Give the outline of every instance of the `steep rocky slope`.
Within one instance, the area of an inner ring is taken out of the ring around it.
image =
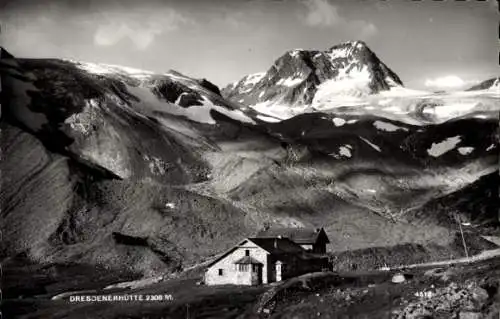
[[[214,140],[221,142],[248,135],[258,142],[260,133],[244,133],[245,122],[235,122],[229,117],[232,111],[226,105],[220,106],[208,102],[196,112],[183,112],[185,105],[177,105],[164,100],[170,93],[161,87],[172,78],[166,77],[163,82],[154,78],[143,86],[131,83],[136,79],[114,73],[110,76],[84,71],[71,61],[2,59],[2,78],[4,96],[2,126],[2,173],[3,181],[2,194],[3,258],[25,252],[30,258],[41,262],[56,261],[74,261],[105,264],[110,267],[129,267],[138,272],[154,272],[179,269],[182,263],[225,248],[228,242],[234,241],[255,228],[245,212],[221,199],[194,193],[176,186],[205,181],[210,177],[211,165],[202,155],[204,151],[220,149]],[[203,87],[207,83],[194,81],[188,83],[198,89],[197,94],[221,99],[217,93]],[[219,108],[221,121],[211,111]],[[179,80],[179,86],[187,91],[185,81]],[[220,227],[222,221],[227,221],[228,228]],[[270,146],[259,142],[262,149]],[[214,241],[209,247],[206,241]]]
[[[456,226],[425,217],[425,223],[410,223],[402,217],[410,210],[418,208],[432,200],[458,191],[498,169],[497,116],[459,118],[439,124],[413,125],[381,116],[344,113],[313,113],[274,123],[261,120],[257,114],[223,98],[217,88],[208,81],[192,79],[174,71],[160,74],[123,67],[53,59],[15,59],[3,52],[0,66],[2,85],[2,160],[1,219],[3,238],[0,248],[2,260],[20,254],[34,262],[98,264],[142,274],[178,271],[218,253],[243,237],[255,233],[266,224],[324,226],[332,241],[332,250],[339,250],[392,245],[396,243],[435,243],[445,246],[455,241]],[[400,81],[379,64],[372,67],[379,78],[371,89],[383,90],[382,79]],[[435,214],[447,209],[441,206]]]

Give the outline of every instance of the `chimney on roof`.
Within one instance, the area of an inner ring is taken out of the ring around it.
[[[319,232],[321,229],[320,228],[316,228],[316,232]]]

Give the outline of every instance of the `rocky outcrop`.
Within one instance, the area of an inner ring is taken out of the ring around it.
[[[438,314],[443,317],[452,318],[484,318],[483,308],[488,301],[489,296],[486,290],[480,287],[474,281],[468,284],[460,285],[452,282],[448,286],[441,288],[431,288],[427,290],[416,292],[415,295],[418,299],[410,302],[406,301],[407,305],[401,310],[394,311],[392,318],[405,319],[421,318]]]

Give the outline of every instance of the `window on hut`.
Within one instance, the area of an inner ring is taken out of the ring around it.
[[[238,265],[238,269],[240,272],[244,272],[248,271],[249,267],[248,266],[250,265],[246,264],[240,264]]]

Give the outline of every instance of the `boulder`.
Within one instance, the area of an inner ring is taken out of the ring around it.
[[[393,283],[401,283],[405,281],[406,280],[404,275],[400,273],[398,273],[394,275],[393,276],[391,280]]]

